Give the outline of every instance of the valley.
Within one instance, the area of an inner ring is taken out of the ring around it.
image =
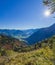
[[[49,27],[46,28],[41,28],[41,29],[35,29],[35,31],[32,30],[25,31],[26,34],[27,34],[27,32],[29,32],[29,34],[28,35],[31,35],[27,37],[25,37],[25,35],[23,35],[25,38],[22,37],[22,38],[16,38],[15,36],[17,36],[16,34],[13,34],[13,33],[11,34],[11,32],[10,33],[6,30],[1,32],[1,30],[0,30],[0,65],[55,65],[55,24]],[[19,35],[21,35],[21,33],[20,32],[17,32],[18,36],[19,37]],[[6,34],[3,34],[6,31]],[[14,36],[11,35],[13,34]],[[4,32],[2,33],[2,32]],[[9,30],[10,31],[10,30]],[[19,33],[19,34],[18,33]],[[21,40],[20,40],[21,39]]]

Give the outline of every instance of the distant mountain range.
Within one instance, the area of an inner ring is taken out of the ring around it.
[[[30,45],[38,42],[46,39],[47,38],[51,37],[51,36],[55,35],[55,24],[52,25],[52,26],[44,28],[37,29],[33,29],[23,30],[14,30],[4,29],[0,29],[0,35],[4,35],[13,37],[17,39],[21,39],[21,41],[25,41],[26,43]]]
[[[51,36],[55,35],[55,24],[54,24],[51,26],[46,28],[42,28],[37,31],[30,36],[31,37],[26,38],[26,40],[28,43],[29,44],[33,44],[46,39],[47,38],[51,37]]]
[[[0,29],[0,34],[5,34],[3,35],[11,36],[17,38],[26,38],[30,36],[36,31],[38,31],[36,29],[32,29],[24,30],[14,30],[4,29]]]

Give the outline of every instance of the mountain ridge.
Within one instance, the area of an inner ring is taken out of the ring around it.
[[[54,35],[55,35],[55,24],[54,24],[51,26],[46,28],[42,28],[37,31],[37,32],[34,33],[29,37],[25,39],[27,40],[29,44],[33,44],[37,42],[41,41]]]
[[[23,41],[23,39],[26,43],[27,41],[27,44],[35,44],[35,43],[43,40],[52,36],[53,35],[55,35],[55,22],[54,24],[48,27],[37,29],[33,29],[21,30],[16,30],[12,29],[14,30],[4,29],[0,29],[0,34],[1,34],[4,35],[2,34],[9,36],[19,39]]]

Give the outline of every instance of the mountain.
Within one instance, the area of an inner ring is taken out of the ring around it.
[[[52,25],[52,26],[44,28],[37,29],[33,29],[23,30],[14,30],[4,29],[0,29],[0,34],[3,35],[3,34],[10,37],[10,36],[20,40],[21,41],[25,42],[24,41],[28,44],[31,45],[29,44],[33,44],[37,42],[41,41],[54,35],[55,35],[55,24]]]
[[[37,29],[33,29],[23,30],[14,30],[4,29],[0,29],[0,34],[5,34],[3,35],[11,36],[17,38],[24,38],[28,37],[33,34],[36,30]]]
[[[54,24],[51,26],[46,28],[42,28],[37,31],[30,36],[31,37],[26,38],[26,40],[28,43],[29,44],[33,44],[40,41],[45,40],[45,39],[50,37],[54,35],[55,35],[55,24]]]

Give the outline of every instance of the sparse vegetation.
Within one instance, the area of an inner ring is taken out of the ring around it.
[[[19,48],[19,52],[18,49],[15,51],[11,49],[11,50],[8,50],[6,49],[2,51],[2,53],[0,52],[0,65],[55,65],[55,36],[52,37],[53,37],[42,41],[42,42],[36,44],[31,46],[25,47],[24,48],[21,46],[22,48]],[[0,51],[2,50],[0,49]],[[1,55],[2,54],[2,55]],[[5,55],[4,54],[5,54]]]

